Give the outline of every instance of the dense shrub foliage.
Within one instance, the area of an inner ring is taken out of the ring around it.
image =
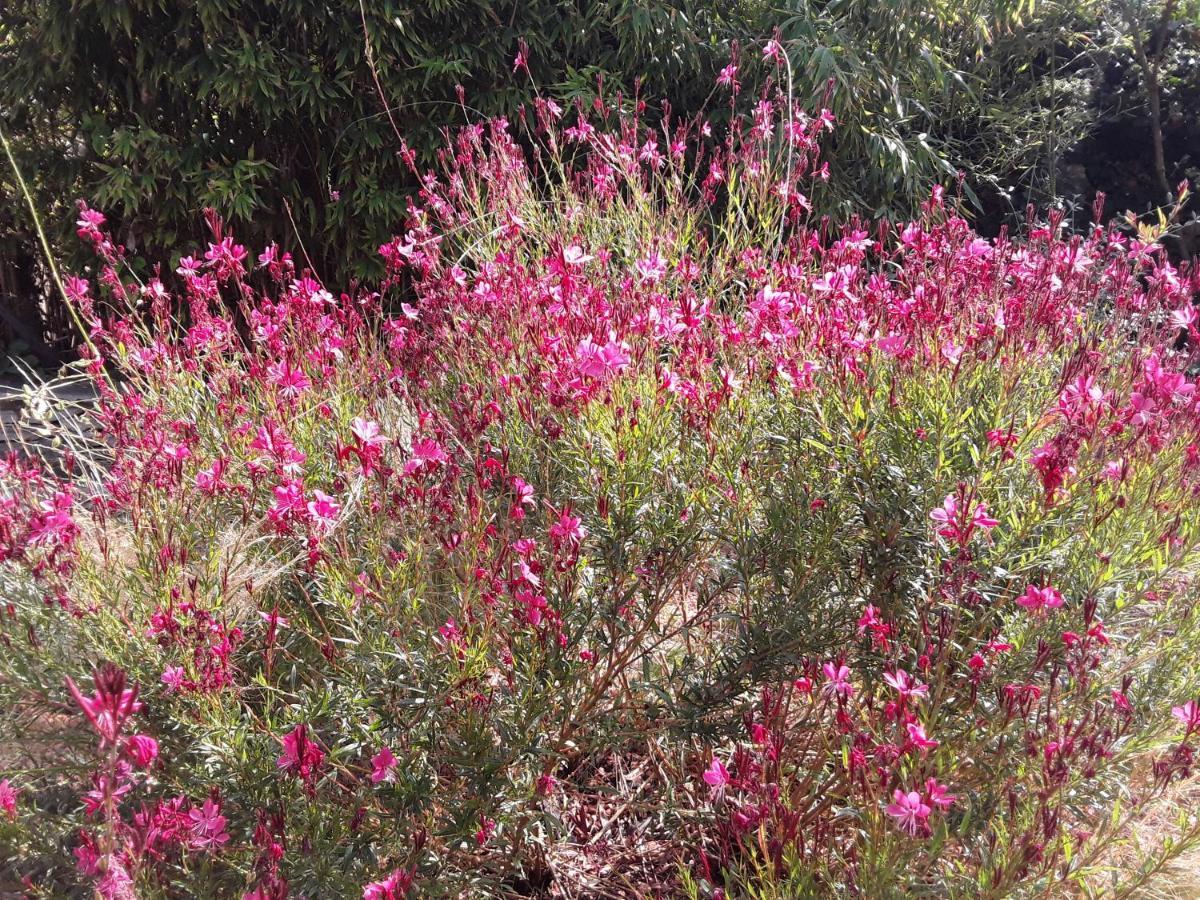
[[[1131,817],[1191,769],[1197,734],[1200,404],[1192,371],[1195,278],[1163,264],[1156,250],[1101,226],[1072,238],[1053,221],[1032,227],[1027,240],[981,240],[937,193],[914,222],[837,230],[807,216],[827,115],[805,116],[776,94],[744,91],[749,111],[727,131],[690,119],[655,128],[599,105],[565,109],[541,99],[515,124],[496,119],[457,133],[382,255],[390,274],[377,287],[336,294],[274,245],[250,252],[211,215],[212,243],[159,276],[136,282],[99,212],[83,206],[77,230],[99,255],[98,277],[66,285],[90,333],[86,367],[101,394],[95,438],[80,434],[55,467],[11,459],[0,474],[4,649],[0,696],[6,757],[0,823],[13,873],[44,894],[87,884],[104,896],[609,895],[640,888],[658,895],[944,894],[993,897],[1069,886],[1097,876]],[[1186,820],[1177,844],[1152,849],[1120,883],[1130,889],[1197,835]],[[726,96],[739,88],[733,66],[719,76]]]

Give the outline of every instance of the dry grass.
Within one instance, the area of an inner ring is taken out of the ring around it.
[[[1134,827],[1130,845],[1150,847],[1161,845],[1164,839],[1179,835],[1181,819],[1195,821],[1200,805],[1200,775],[1180,784],[1150,810]],[[1153,878],[1149,884],[1135,895],[1142,900],[1193,900],[1200,897],[1200,846],[1188,850],[1170,862]]]
[[[560,815],[570,827],[570,836],[547,847],[545,862],[549,882],[540,895],[550,898],[603,898],[607,900],[627,900],[677,895],[677,875],[683,851],[678,840],[677,824],[666,819],[658,802],[673,780],[668,761],[662,758],[653,744],[629,746],[624,752],[613,752],[593,762],[584,762],[572,777],[579,779],[580,788],[562,793]]]
[[[1167,862],[1143,885],[1130,893],[1125,892],[1140,864],[1149,856],[1158,856],[1165,841],[1177,839],[1185,830],[1194,827],[1200,812],[1200,774],[1171,787],[1164,795],[1148,805],[1126,830],[1122,838],[1110,847],[1097,866],[1103,872],[1090,880],[1089,887],[1094,896],[1111,896],[1115,893],[1141,900],[1193,900],[1200,897],[1200,846],[1191,847]]]

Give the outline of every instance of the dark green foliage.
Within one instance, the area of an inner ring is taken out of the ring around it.
[[[202,227],[200,209],[213,206],[253,245],[274,238],[296,249],[301,240],[320,275],[331,279],[367,273],[349,270],[351,257],[370,267],[374,248],[400,227],[412,184],[396,155],[401,144],[385,111],[384,96],[403,137],[422,155],[439,144],[439,129],[476,115],[510,114],[533,93],[529,76],[512,72],[519,39],[527,40],[534,83],[561,94],[589,97],[603,72],[606,91],[633,90],[640,76],[645,94],[693,107],[706,94],[749,13],[737,4],[669,0],[649,3],[626,0],[424,0],[413,2],[282,0],[12,0],[0,5],[0,111],[51,228],[69,234],[71,199],[85,196],[119,223],[117,234],[129,246],[164,256]],[[5,184],[6,210],[0,214],[0,231],[26,233],[27,216]],[[378,88],[367,60],[367,39],[377,68]],[[456,85],[464,87],[468,111],[458,105]]]
[[[963,137],[964,123],[972,138],[979,129],[980,107],[996,94],[998,86],[987,80],[989,61],[983,51],[995,36],[1016,25],[1033,4],[1022,0],[785,0],[780,18],[781,36],[794,66],[796,96],[804,107],[826,104],[839,119],[830,154],[834,175],[822,203],[842,213],[908,215],[927,194],[930,184],[950,180],[971,158]]]
[[[1165,202],[1164,191],[1154,181],[1152,126],[1145,73],[1137,63],[1136,47],[1140,42],[1158,61],[1169,186],[1193,172],[1198,151],[1193,124],[1198,120],[1195,61],[1200,42],[1200,9],[1193,0],[1151,0],[1130,4],[1115,0],[783,0],[777,15],[782,38],[794,65],[796,97],[803,106],[829,105],[839,122],[826,153],[834,175],[815,203],[838,214],[909,215],[936,181],[947,182],[964,172],[963,191],[985,230],[1023,221],[1026,202],[1042,208],[1060,198],[1080,204],[1080,222],[1087,221],[1095,189],[1115,197],[1110,213],[1132,208],[1141,212]],[[1120,158],[1120,170],[1092,162]],[[1132,25],[1121,13],[1133,9]]]

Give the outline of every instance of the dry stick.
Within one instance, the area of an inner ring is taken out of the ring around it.
[[[318,281],[323,281],[311,259],[305,245],[302,237],[294,219],[291,206],[285,197],[283,203],[286,212],[295,234],[298,243],[308,265],[310,271],[317,277]]]
[[[404,139],[397,125],[383,90],[376,67],[367,24],[364,1],[360,0],[360,12],[363,29],[365,54],[367,63],[370,71],[378,94],[388,119],[401,145],[405,144]]]
[[[591,835],[585,846],[589,846],[597,842],[626,810],[631,806],[650,783],[649,780],[643,780],[642,784],[617,807],[616,811],[603,822],[600,828]],[[649,756],[634,769],[635,774],[639,774],[649,764]]]

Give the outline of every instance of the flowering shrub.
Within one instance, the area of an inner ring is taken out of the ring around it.
[[[980,240],[937,193],[920,220],[870,231],[807,222],[804,184],[822,175],[817,144],[830,119],[804,116],[768,89],[726,135],[691,120],[651,133],[633,116],[538,102],[515,128],[501,119],[465,129],[449,143],[398,237],[381,248],[389,279],[336,296],[275,246],[254,257],[211,216],[212,244],[144,284],[132,280],[99,212],[83,207],[78,230],[101,260],[95,279],[66,286],[90,333],[86,364],[99,392],[95,438],[76,437],[53,466],[12,458],[2,470],[3,732],[26,739],[0,785],[0,828],[30,892],[83,883],[104,895],[348,896],[582,894],[630,889],[633,876],[663,895],[943,892],[994,896],[1092,879],[1133,815],[1191,769],[1200,726],[1196,664],[1200,405],[1193,374],[1195,280],[1112,229],[1065,237],[1053,218],[1021,240]],[[1199,834],[1188,821],[1173,843],[1150,851],[1121,885],[1136,886]],[[737,94],[736,66],[719,88]]]

